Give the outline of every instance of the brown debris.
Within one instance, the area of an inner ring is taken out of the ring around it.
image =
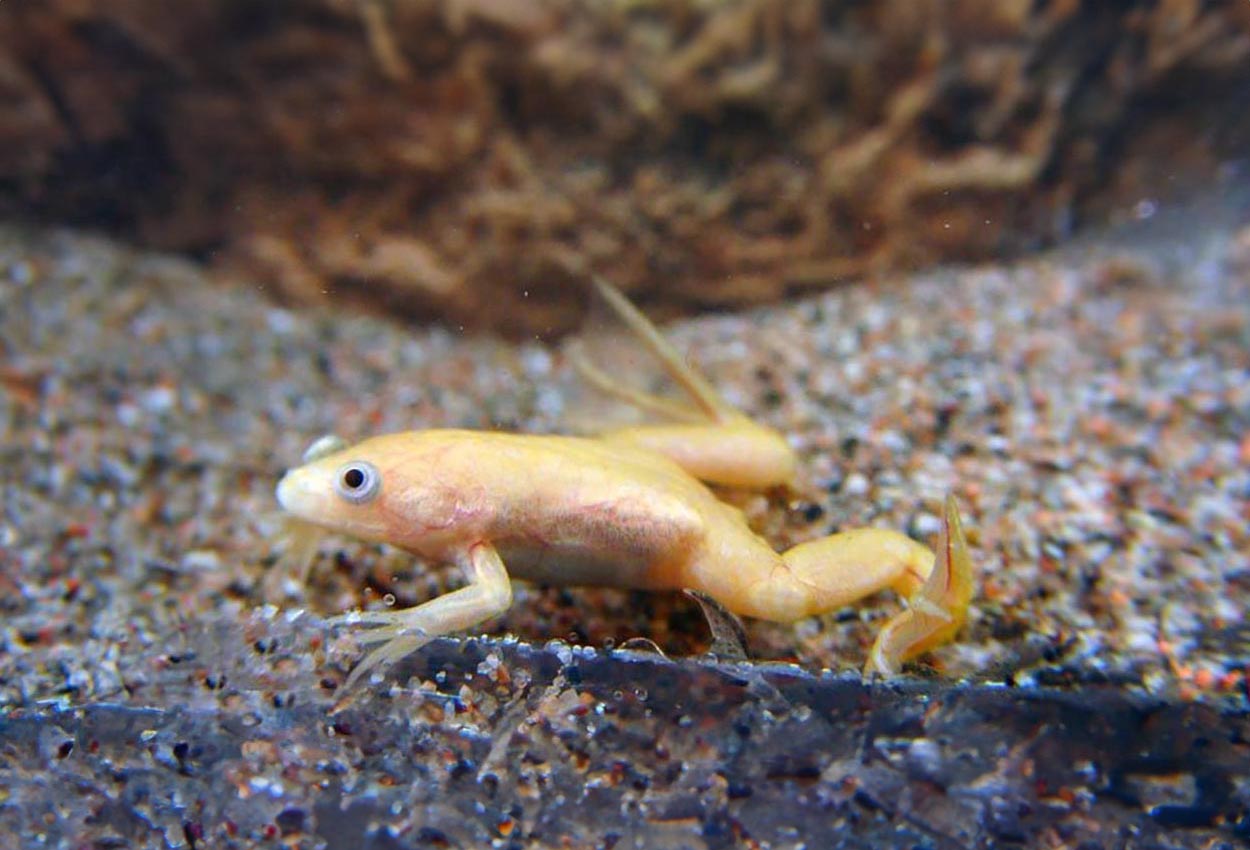
[[[347,297],[384,311],[517,331],[557,332],[574,326],[579,298],[565,270],[571,257],[649,301],[689,306],[754,303],[900,265],[989,257],[1063,235],[1072,223],[1123,215],[1138,202],[1210,176],[1245,143],[1244,93],[1250,86],[1250,14],[1241,2],[1108,4],[909,0],[850,5],[752,0],[699,4],[671,0],[586,4],[563,0],[517,4],[492,0],[298,0],[267,8],[188,0],[172,15],[162,0],[123,0],[105,5],[51,0],[0,7],[0,172],[7,212],[107,228],[148,244],[211,256],[226,268],[271,280],[280,295],[299,301]]]

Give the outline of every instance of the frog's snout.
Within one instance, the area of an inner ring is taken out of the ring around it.
[[[309,475],[296,468],[286,472],[279,481],[275,493],[277,500],[284,511],[302,519],[311,519],[310,514],[314,514],[319,501],[314,487]]]

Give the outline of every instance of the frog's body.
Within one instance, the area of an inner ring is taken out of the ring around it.
[[[617,293],[601,284],[601,293],[689,391],[697,407],[674,409],[670,403],[615,389],[589,363],[578,364],[590,382],[644,406],[665,406],[685,422],[617,430],[596,437],[544,436],[458,430],[423,430],[374,437],[349,448],[323,445],[280,482],[277,495],[284,509],[304,521],[367,540],[391,544],[429,560],[460,563],[469,574],[469,586],[408,610],[352,613],[345,620],[378,625],[366,638],[383,644],[358,665],[348,684],[369,670],[401,658],[437,635],[471,626],[505,610],[511,602],[510,576],[550,584],[599,585],[656,590],[689,588],[704,592],[736,614],[784,622],[835,609],[886,587],[913,599],[913,606],[885,626],[868,664],[874,669],[891,671],[903,660],[951,638],[963,622],[972,588],[970,567],[953,500],[948,499],[943,545],[938,558],[926,547],[897,532],[879,529],[852,530],[800,545],[780,554],[750,529],[740,510],[719,500],[703,481],[760,490],[793,482],[797,462],[784,438],[730,408],[675,356],[650,325]]]

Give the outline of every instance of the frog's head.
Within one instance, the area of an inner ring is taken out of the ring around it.
[[[374,542],[384,542],[389,538],[384,496],[386,490],[384,452],[379,452],[369,441],[350,447],[339,437],[325,436],[313,442],[305,452],[301,465],[287,472],[278,483],[276,495],[283,510],[299,519],[327,529]]]

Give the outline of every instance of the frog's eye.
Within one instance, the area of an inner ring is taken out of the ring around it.
[[[335,489],[342,498],[354,504],[360,504],[371,500],[379,491],[381,480],[378,471],[372,464],[364,461],[353,461],[344,465],[336,472]]]

